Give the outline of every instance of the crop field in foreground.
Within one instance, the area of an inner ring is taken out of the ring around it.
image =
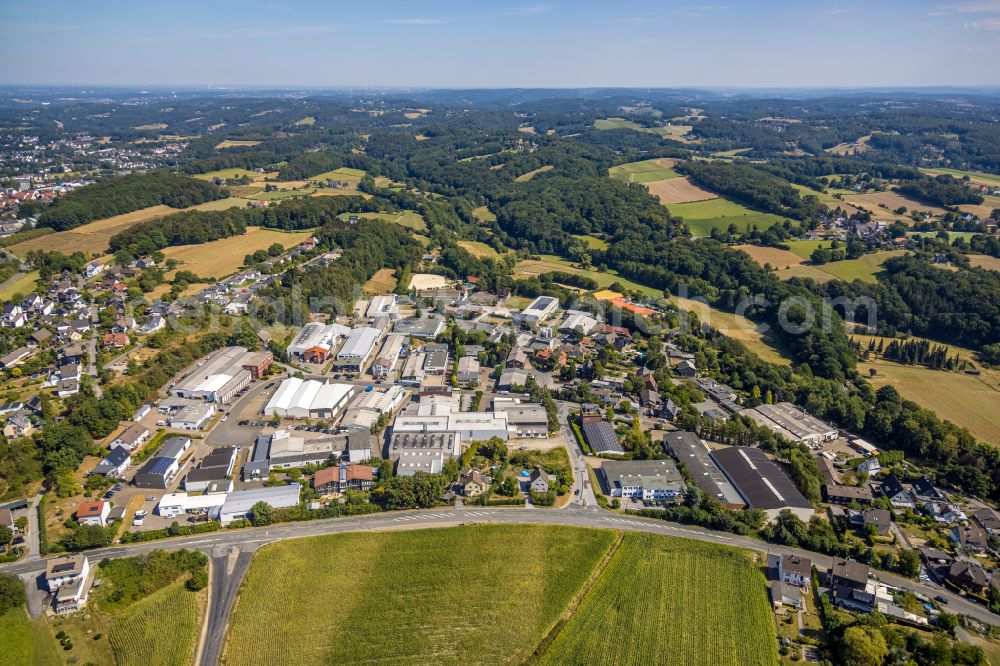
[[[747,552],[681,539],[628,532],[613,558],[587,593],[585,598],[539,659],[540,664],[576,663],[585,654],[587,664],[608,665],[685,663],[715,666],[778,663],[776,636],[764,576]]]
[[[612,531],[544,526],[483,526],[412,531],[334,535],[286,541],[263,547],[255,557],[232,614],[223,660],[228,666],[268,663],[325,664],[356,663],[415,664],[522,663],[534,650],[609,551],[618,536]]]
[[[114,620],[108,636],[119,666],[182,666],[191,663],[199,630],[198,617],[198,596],[186,590],[183,581],[179,581],[133,604]],[[207,595],[207,591],[202,591],[201,596]]]

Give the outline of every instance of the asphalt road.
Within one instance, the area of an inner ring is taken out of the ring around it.
[[[235,546],[245,551],[283,539],[349,532],[430,528],[482,523],[518,523],[607,528],[682,537],[780,555],[793,554],[810,558],[819,569],[829,568],[832,557],[806,551],[768,544],[755,539],[657,520],[622,515],[598,509],[572,505],[562,510],[540,510],[536,508],[498,508],[476,507],[378,513],[369,515],[311,521],[250,529],[224,530],[218,532],[103,549],[87,552],[92,561],[141,554],[157,549],[197,548],[211,555],[218,548]],[[876,572],[875,576],[887,584],[931,596],[941,595],[949,600],[948,611],[967,615],[988,624],[1000,626],[1000,617],[991,613],[988,609],[940,587],[907,579],[884,572]],[[21,574],[38,572],[44,568],[44,559],[0,565],[0,571]]]
[[[597,506],[596,497],[590,479],[587,465],[583,453],[569,424],[571,405],[559,400],[558,404],[560,427],[569,455],[574,475],[574,494],[572,503],[585,508]]]

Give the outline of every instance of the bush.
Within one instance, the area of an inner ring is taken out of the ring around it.
[[[206,569],[200,569],[195,571],[185,584],[186,589],[195,592],[205,588],[208,583],[208,574]]]
[[[24,606],[27,601],[24,585],[15,574],[0,574],[0,617],[10,610]]]

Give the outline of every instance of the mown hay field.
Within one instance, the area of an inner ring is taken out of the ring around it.
[[[1000,271],[1000,258],[983,255],[976,254],[972,255],[967,255],[971,265],[975,267],[980,267],[989,270]]]
[[[887,191],[865,194],[858,194],[853,196],[845,197],[846,202],[869,211],[878,219],[889,220],[894,220],[898,219],[905,222],[913,222],[908,216],[909,212],[914,210],[928,212],[934,215],[943,215],[946,211],[941,207],[922,203],[915,199],[910,198],[893,191]],[[898,215],[894,211],[900,207],[904,207],[908,210],[906,215]]]
[[[712,666],[777,664],[778,660],[776,634],[764,576],[748,552],[681,539],[629,532],[609,564],[587,593],[586,597],[539,659],[539,664],[583,663],[610,666],[679,663]]]
[[[968,176],[970,181],[979,183],[990,186],[1000,186],[1000,175],[969,171],[964,171],[945,168],[920,168],[921,171],[930,175],[950,175],[958,179]]]
[[[175,259],[181,262],[179,269],[190,271],[201,277],[210,277],[221,278],[234,273],[243,265],[244,257],[258,250],[266,249],[275,242],[287,249],[299,244],[312,235],[312,231],[299,231],[289,232],[258,227],[248,227],[245,234],[217,240],[208,243],[168,247],[164,249],[163,253],[167,259]],[[191,285],[192,291],[198,291],[207,285]],[[174,273],[168,273],[167,278],[172,279]]]
[[[497,257],[498,253],[495,249],[483,242],[477,241],[458,241],[457,244],[468,252],[473,256],[477,258]]]
[[[552,165],[546,165],[520,175],[515,178],[515,182],[528,182],[537,175],[543,173],[550,171],[554,168]]]
[[[258,141],[250,140],[228,140],[227,138],[214,147],[218,150],[236,147],[250,147],[258,145],[262,142]]]
[[[280,542],[263,548],[256,555],[231,616],[223,661],[228,666],[265,663],[330,664],[350,663],[413,664],[521,663],[530,655],[611,548],[618,535],[612,531],[544,526],[486,525],[412,531],[334,535]]]
[[[645,183],[678,177],[678,172],[663,164],[657,158],[615,166],[609,169],[609,176],[614,179],[626,182]]]
[[[175,213],[180,210],[164,205],[157,205],[88,223],[67,231],[57,232],[15,244],[8,248],[14,254],[22,257],[32,250],[58,251],[68,255],[77,251],[99,254],[108,250],[108,242],[112,236],[137,224]]]
[[[666,205],[708,200],[718,198],[718,195],[701,187],[686,177],[679,177],[645,183],[648,191],[659,199],[662,204]]]
[[[683,218],[690,228],[692,235],[699,236],[710,236],[712,228],[726,229],[733,223],[741,232],[754,226],[762,230],[781,222],[784,218],[768,213],[755,211],[722,197],[710,200],[669,205],[670,214]]]
[[[385,268],[379,270],[364,284],[362,289],[363,293],[372,295],[383,294],[391,292],[395,289],[398,281],[395,275],[395,269]]]
[[[761,331],[758,325],[746,317],[722,310],[693,299],[672,296],[670,300],[681,310],[697,313],[700,322],[718,330],[728,337],[738,340],[751,351],[770,363],[787,365],[791,361],[782,352],[781,344],[771,331]]]
[[[196,594],[186,591],[183,581],[179,581],[129,606],[123,613],[115,618],[109,633],[109,639],[119,666],[187,666],[192,661],[199,631],[199,602],[204,600],[207,590]]]
[[[740,250],[751,256],[758,264],[762,265],[769,264],[777,270],[785,269],[793,266],[797,266],[803,264],[803,259],[793,252],[774,247],[751,245],[737,245],[734,249]]]

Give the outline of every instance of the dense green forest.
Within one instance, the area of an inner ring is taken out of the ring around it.
[[[68,193],[40,214],[38,220],[39,226],[50,227],[58,231],[68,230],[93,221],[161,204],[177,208],[184,208],[228,196],[225,190],[205,181],[166,172],[149,172],[118,177],[110,177]]]
[[[914,197],[924,203],[941,206],[952,206],[962,204],[981,204],[984,200],[982,196],[973,192],[961,181],[956,179],[949,175],[940,175],[933,178],[924,178],[912,180],[901,185],[897,190],[902,194]]]
[[[766,212],[799,220],[808,220],[826,210],[814,195],[803,197],[783,179],[748,164],[723,162],[691,161],[680,164],[677,169],[708,189],[725,195],[731,199]]]

